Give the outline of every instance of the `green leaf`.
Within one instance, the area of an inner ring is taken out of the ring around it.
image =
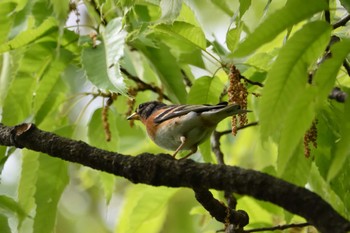
[[[163,33],[171,37],[184,42],[185,43],[198,47],[204,50],[206,49],[206,39],[204,33],[201,28],[191,24],[184,22],[177,21],[170,25],[160,24],[155,27],[154,30],[159,33]]]
[[[130,188],[125,196],[126,198],[123,205],[122,212],[119,222],[117,226],[116,232],[121,233],[139,233],[144,232],[146,228],[148,233],[154,233],[159,232],[162,226],[165,219],[166,210],[168,201],[174,194],[178,190],[164,187],[154,187],[142,185],[137,185]]]
[[[337,77],[338,72],[344,61],[350,52],[350,39],[343,39],[342,41],[335,44],[331,47],[331,57],[325,60],[320,66],[316,72],[313,79],[316,86],[318,90],[320,100],[317,105],[322,105],[325,100],[327,99],[329,94],[332,89]]]
[[[50,61],[49,66],[45,70],[41,76],[39,84],[35,92],[36,94],[34,100],[34,109],[36,122],[35,123],[39,125],[43,119],[47,116],[48,112],[55,106],[55,102],[62,92],[62,84],[61,75],[64,70],[71,61],[72,55],[68,52],[62,49],[61,50],[58,58],[53,58],[53,61]]]
[[[252,53],[262,45],[270,41],[276,37],[280,33],[284,30],[292,26],[297,23],[310,17],[316,13],[328,8],[327,1],[323,0],[311,0],[307,1],[301,0],[288,0],[286,6],[272,14],[264,21],[258,26],[252,34],[248,35],[246,39],[241,43],[239,45],[234,55],[238,57],[246,56]]]
[[[212,3],[228,15],[231,16],[233,16],[232,3],[231,1],[221,0],[211,0]]]
[[[227,33],[226,36],[226,42],[227,46],[232,53],[235,49],[239,41],[243,26],[243,24],[240,24],[238,27],[230,29]]]
[[[125,34],[122,30],[121,18],[116,18],[108,23],[107,27],[103,33],[103,42],[95,47],[88,47],[83,49],[81,59],[82,65],[86,72],[87,77],[97,88],[101,89],[115,92],[123,94],[126,94],[126,87],[123,78],[120,71],[119,60],[123,54]]]
[[[188,5],[184,4],[183,4],[181,9],[180,14],[177,19],[177,21],[186,22],[190,24],[195,26],[199,26],[200,28],[200,25],[197,19],[195,14],[191,8]]]
[[[32,77],[27,77],[23,76],[21,77],[17,77],[12,84],[8,92],[4,105],[2,115],[2,123],[9,125],[14,125],[24,121],[24,120],[30,116],[31,112],[32,97],[33,89],[35,81]]]
[[[241,19],[245,13],[249,8],[251,5],[251,0],[239,0],[240,4],[239,8],[240,14]]]
[[[110,81],[118,91],[118,93],[126,94],[126,89],[124,81],[120,71],[119,60],[124,54],[124,44],[126,33],[122,29],[122,18],[115,18],[108,23],[105,30],[102,35],[104,42],[104,46],[106,57],[107,69],[108,77]]]
[[[190,104],[217,104],[219,101],[220,93],[221,93],[224,86],[224,85],[220,80],[218,77],[214,77],[204,76],[203,77],[196,79],[191,88],[189,94],[187,103]]]
[[[337,75],[339,70],[342,65],[344,60],[350,52],[350,39],[345,39],[331,47],[331,57],[327,59],[321,64],[319,68],[316,72],[314,76],[314,80],[315,84],[319,89],[319,99],[317,103],[317,107],[319,108],[327,98],[336,80]],[[350,109],[349,100],[345,104],[343,114],[340,114],[340,141],[336,145],[335,154],[330,165],[327,176],[327,180],[328,182],[335,178],[341,169],[344,164],[345,160],[350,157],[349,151],[350,149],[348,141],[350,140],[350,125],[348,119],[350,113]]]
[[[60,21],[64,23],[67,19],[68,14],[69,12],[69,8],[70,0],[52,0],[50,1],[53,6],[53,11],[54,11],[56,16],[59,20]]]
[[[88,127],[88,133],[89,143],[94,146],[104,149],[112,151],[116,151],[118,147],[118,136],[116,127],[116,123],[117,121],[114,113],[109,111],[108,116],[108,121],[111,132],[111,141],[108,142],[106,141],[105,132],[102,120],[102,109],[100,108],[96,110],[95,110],[89,122]]]
[[[35,201],[34,197],[36,189],[35,183],[36,183],[38,175],[39,163],[38,159],[40,153],[28,150],[23,150],[22,154],[23,152],[21,167],[21,174],[19,182],[18,191],[18,201],[23,208],[25,212],[31,213],[30,212],[35,205]]]
[[[214,162],[211,156],[211,148],[210,139],[207,139],[197,147],[199,147],[199,150],[203,158],[204,162],[209,163],[214,163]]]
[[[205,39],[204,34],[199,27],[193,25],[185,22],[176,21],[173,25],[168,25],[162,24],[157,26],[154,31],[156,35],[156,40],[161,40],[170,48],[171,52],[177,59],[181,63],[188,63],[200,67],[204,68],[204,64],[202,56],[202,50],[201,46],[206,47],[206,43]]]
[[[0,214],[0,228],[2,231],[2,233],[10,233],[12,232],[9,225],[8,218],[4,215]]]
[[[277,137],[282,127],[295,127],[292,125],[286,125],[285,122],[286,117],[292,120],[288,114],[292,109],[294,114],[301,110],[299,104],[304,105],[306,101],[300,100],[301,104],[297,102],[298,96],[305,95],[309,98],[311,98],[307,92],[307,88],[308,74],[307,69],[317,58],[323,51],[327,45],[330,36],[331,28],[326,22],[317,21],[306,24],[302,29],[295,33],[292,37],[281,50],[279,55],[268,74],[266,84],[263,91],[263,96],[261,100],[260,113],[260,118],[262,138],[266,138],[272,135]],[[304,124],[308,123],[305,120]]]
[[[13,199],[11,197],[4,195],[0,195],[0,212],[6,214],[15,214],[19,216],[19,218],[23,218],[27,215],[20,205]]]
[[[337,176],[337,175],[341,170],[344,165],[346,160],[350,158],[350,147],[349,143],[350,139],[350,123],[348,119],[350,112],[350,101],[346,101],[345,103],[343,116],[342,116],[340,132],[340,141],[337,143],[334,157],[332,160],[327,176],[327,181],[329,182]]]
[[[113,174],[108,173],[104,172],[99,172],[99,179],[101,186],[102,189],[104,193],[107,205],[110,201],[115,190],[115,186],[116,176]]]
[[[37,26],[39,25],[43,22],[49,17],[52,17],[53,13],[52,5],[46,0],[36,0],[34,1],[27,1],[30,2],[34,2],[30,4],[32,5],[30,9],[33,17],[35,21],[34,20],[35,26]]]
[[[169,48],[164,45],[160,43],[159,48],[146,47],[148,48],[143,48],[143,51],[152,64],[156,71],[163,85],[165,86],[166,90],[169,94],[169,96],[174,103],[186,103],[187,94],[183,80],[182,74],[180,68],[177,64],[177,62],[173,55],[169,52]]]
[[[9,88],[10,82],[12,78],[11,75],[11,60],[10,53],[4,53],[2,56],[2,60],[0,78],[0,107],[2,107],[7,93]]]
[[[327,201],[336,211],[342,215],[346,216],[347,212],[343,203],[344,200],[346,200],[347,199],[342,200],[337,195],[332,189],[328,183],[323,179],[319,172],[317,167],[313,164],[311,167],[310,171],[310,175],[308,183],[310,185],[310,189],[320,195],[320,197]]]
[[[25,30],[10,41],[1,45],[0,46],[0,53],[1,53],[19,48],[27,45],[32,43],[45,36],[57,30],[57,23],[55,19],[51,17],[49,17],[38,27],[34,29]]]
[[[348,0],[340,0],[341,5],[349,12],[350,10],[350,1]]]
[[[182,4],[182,0],[162,0],[160,3],[160,7],[162,12],[161,19],[162,21],[169,22],[173,22],[179,15],[181,10]]]
[[[14,17],[10,14],[15,10],[16,6],[16,3],[11,1],[1,1],[0,4],[0,44],[1,44],[6,41],[7,38],[10,30],[13,23],[13,19]]]
[[[53,232],[54,227],[56,220],[57,205],[64,189],[68,183],[67,164],[65,161],[45,155],[39,155],[39,163],[38,178],[36,184],[35,202],[36,204],[36,213],[34,219],[33,233]]]
[[[295,163],[290,163],[291,157],[293,156],[297,156],[299,157],[303,155],[302,153],[294,153],[296,150],[302,143],[303,136],[307,130],[310,126],[315,116],[315,109],[312,103],[315,94],[313,89],[309,88],[295,97],[295,104],[293,106],[286,114],[285,120],[281,132],[278,150],[278,154],[277,167],[278,174],[284,173],[286,169],[291,169],[290,164],[297,164]],[[303,150],[299,150],[300,152]]]

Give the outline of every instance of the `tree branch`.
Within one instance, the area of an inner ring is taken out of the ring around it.
[[[160,154],[156,156],[146,153],[135,156],[129,156],[107,151],[90,146],[84,142],[68,139],[49,132],[42,131],[31,124],[24,124],[13,127],[8,127],[0,124],[0,145],[24,148],[40,152],[72,162],[76,162],[89,167],[124,177],[135,183],[142,183],[157,186],[180,187],[223,190],[253,197],[276,204],[291,212],[303,217],[322,232],[344,233],[350,230],[350,222],[341,216],[327,203],[316,194],[306,189],[257,171],[232,166],[198,163],[192,160],[175,160],[170,155]]]

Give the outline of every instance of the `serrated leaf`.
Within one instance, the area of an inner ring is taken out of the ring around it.
[[[204,34],[201,28],[191,24],[184,22],[177,21],[172,24],[173,25],[168,25],[162,24],[158,25],[154,28],[156,32],[160,33],[164,33],[170,37],[174,37],[179,40],[183,41],[184,43],[188,43],[194,46],[198,47],[202,49],[206,49],[206,39]]]
[[[122,30],[122,18],[116,18],[111,20],[106,27],[105,31],[102,33],[103,37],[105,48],[104,46],[106,56],[107,68],[108,77],[110,81],[118,91],[118,93],[126,94],[126,87],[122,76],[120,70],[119,62],[120,58],[124,55],[124,43],[126,35],[125,31]]]
[[[307,1],[299,0],[289,0],[283,8],[270,15],[269,17],[258,26],[252,34],[248,35],[246,39],[240,44],[234,54],[235,56],[240,57],[247,56],[253,52],[262,45],[270,41],[274,38],[280,33],[284,30],[288,28],[301,21],[310,17],[316,13],[328,8],[327,1],[323,0],[311,0]]]
[[[104,90],[111,91],[123,94],[126,94],[126,88],[123,77],[120,71],[119,60],[123,54],[125,34],[122,30],[121,18],[117,18],[109,22],[103,34],[103,39],[102,43],[93,48],[93,47],[84,48],[82,52],[81,61],[84,69],[85,69],[87,77],[97,88]]]
[[[37,40],[57,30],[57,23],[55,19],[51,17],[49,17],[38,27],[34,29],[29,29],[24,31],[18,35],[13,39],[1,45],[0,46],[0,53],[1,53],[19,48],[27,45],[32,43]]]
[[[182,0],[162,0],[160,3],[161,13],[162,11],[161,19],[162,21],[169,22],[173,22],[179,15],[181,10],[182,4]]]
[[[281,127],[294,127],[291,125],[285,125],[285,120],[289,113],[294,107],[299,109],[298,105],[303,103],[297,103],[296,98],[301,95],[305,95],[307,85],[308,75],[307,69],[317,58],[323,51],[327,45],[330,36],[331,28],[327,23],[320,21],[309,23],[296,33],[292,37],[281,50],[279,55],[268,74],[267,81],[263,91],[263,96],[261,100],[260,115],[262,138],[266,138],[270,136],[278,136]]]
[[[187,103],[190,104],[217,104],[219,101],[220,93],[221,93],[224,86],[224,85],[220,80],[219,78],[215,77],[203,76],[203,77],[196,79],[191,88],[188,96],[188,100]]]

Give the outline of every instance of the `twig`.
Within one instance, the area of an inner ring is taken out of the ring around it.
[[[267,231],[282,230],[292,228],[299,228],[309,226],[312,224],[308,223],[301,223],[299,224],[292,224],[280,225],[272,227],[258,228],[257,229],[245,230],[244,233],[248,233],[257,232]]]
[[[237,127],[237,130],[242,130],[242,129],[258,125],[258,122],[252,122],[250,123],[249,123],[245,125]],[[217,131],[219,137],[221,137],[223,135],[228,134],[232,132],[231,130],[227,130],[219,132]]]
[[[169,100],[170,100],[169,97],[164,94],[161,88],[158,87],[147,83],[143,81],[138,77],[131,74],[125,69],[124,68],[120,68],[120,71],[124,74],[130,79],[134,81],[137,85],[137,91],[141,91],[150,90],[158,94],[159,95],[161,95],[164,99]]]
[[[236,211],[236,210],[227,207],[223,204],[214,198],[212,194],[209,190],[201,188],[195,187],[193,189],[195,193],[195,196],[198,202],[202,204],[205,209],[208,210],[211,215],[216,219],[221,222],[232,224],[241,228],[245,226],[249,223],[249,219],[248,215],[245,211],[241,210]]]
[[[348,62],[346,61],[348,60],[344,60],[343,65],[343,66],[347,72],[348,74],[349,77],[350,75],[350,66]]]
[[[324,14],[325,16],[325,21],[329,23],[330,23],[330,11],[329,10],[325,10]]]
[[[350,16],[349,14],[347,15],[341,19],[337,22],[332,25],[333,29],[335,29],[342,26],[345,26],[348,21],[350,21]]]
[[[264,85],[262,83],[255,81],[250,80],[244,76],[243,75],[239,75],[241,76],[239,77],[248,83],[253,84],[251,85],[256,85],[260,87],[264,87]]]

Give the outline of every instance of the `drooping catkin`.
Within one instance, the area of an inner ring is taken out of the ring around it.
[[[241,76],[239,70],[233,65],[231,65],[229,75],[229,79],[230,83],[228,89],[229,103],[233,103],[241,105],[241,109],[247,110],[247,100],[248,94],[246,86],[246,84],[242,78],[241,80]],[[239,122],[239,126],[247,125],[248,121],[246,113],[242,113],[242,114],[233,115],[231,123],[232,127],[232,134],[235,135],[237,134],[238,120]]]

